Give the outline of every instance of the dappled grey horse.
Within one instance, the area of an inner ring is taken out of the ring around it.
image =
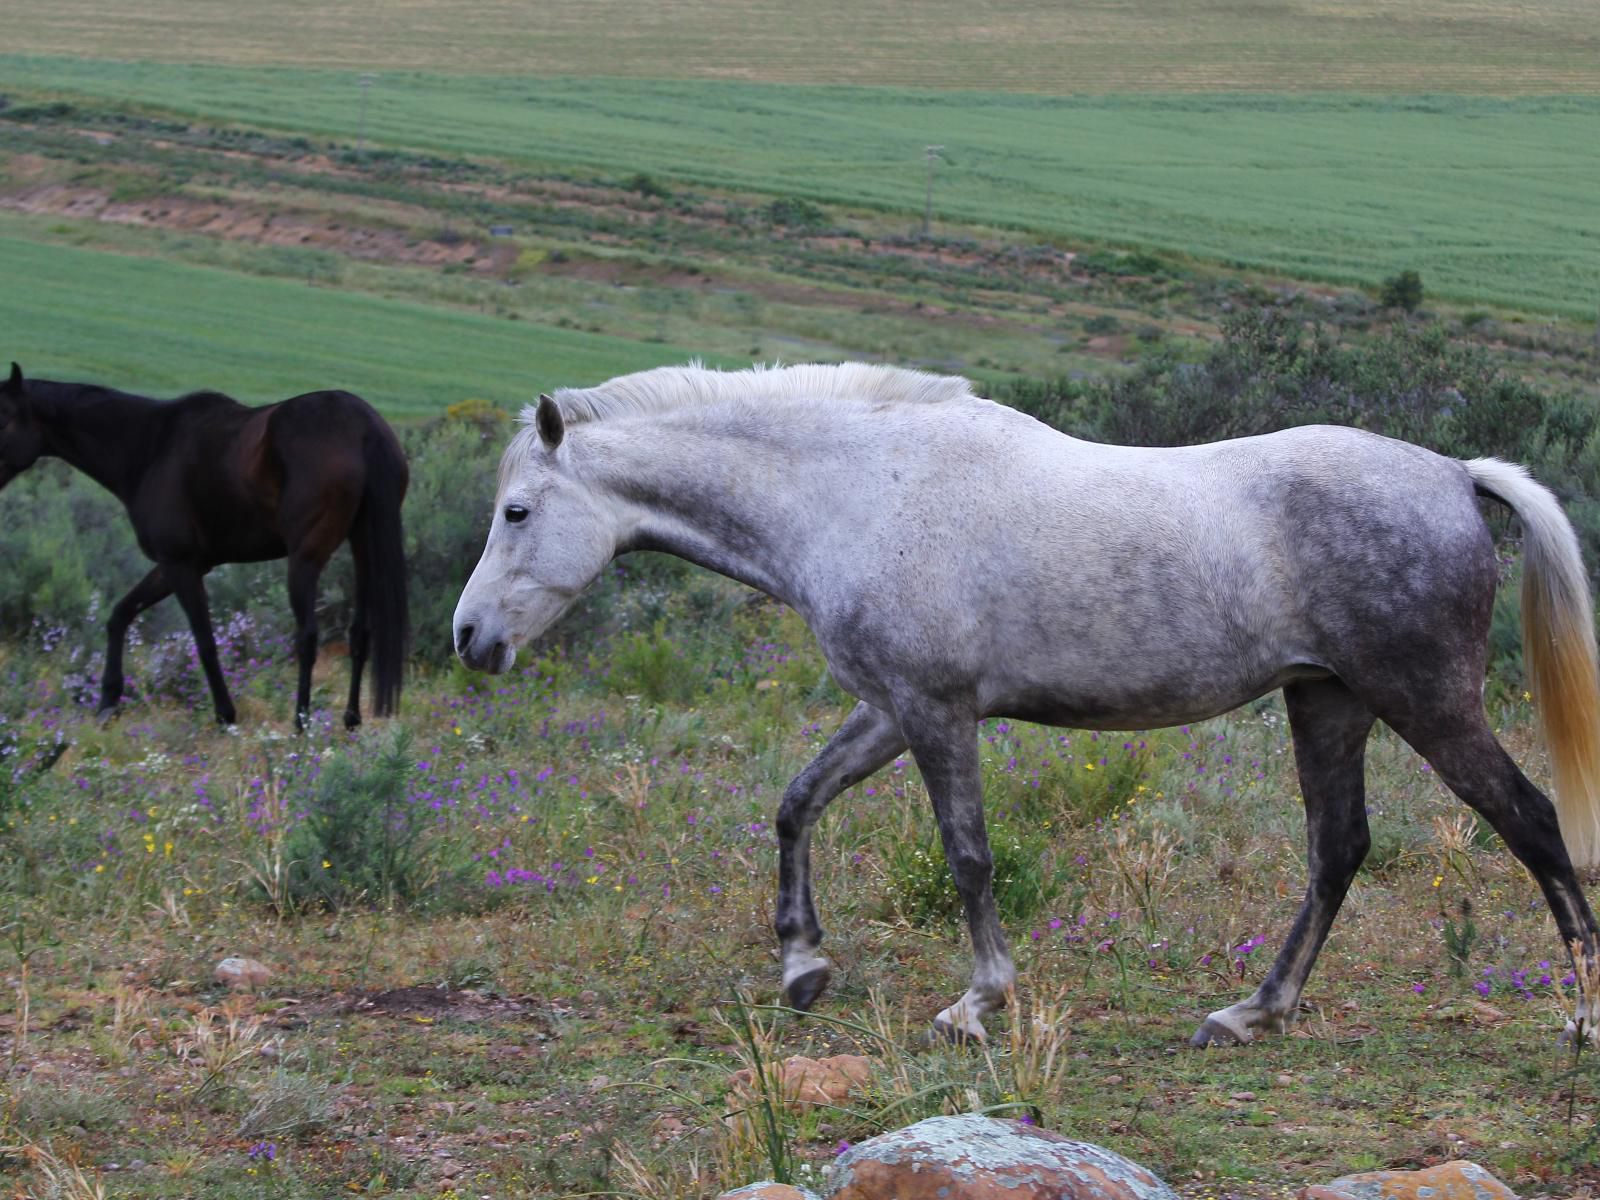
[[[830,980],[810,885],[810,831],[829,801],[909,748],[923,774],[970,930],[976,966],[968,992],[934,1021],[943,1034],[983,1038],[982,1018],[1003,1004],[1015,972],[993,901],[975,725],[991,714],[1088,729],[1148,728],[1202,720],[1282,687],[1307,815],[1310,887],[1285,945],[1255,994],[1204,1019],[1193,1043],[1243,1042],[1285,1027],[1368,844],[1363,749],[1376,718],[1387,722],[1497,831],[1542,887],[1564,939],[1595,952],[1598,932],[1573,870],[1600,857],[1600,693],[1589,591],[1572,529],[1552,496],[1518,467],[1490,459],[1463,462],[1359,430],[1319,426],[1183,449],[1128,448],[1085,443],[971,393],[967,381],[860,364],[730,372],[666,367],[539,399],[505,453],[488,545],[455,610],[455,647],[469,667],[504,673],[521,645],[551,625],[616,554],[647,549],[674,553],[788,602],[813,630],[836,681],[861,702],[782,798],[777,923],[788,1002],[807,1009]],[[1497,559],[1476,496],[1506,503],[1523,523],[1525,653],[1552,760],[1561,812],[1520,772],[1486,725],[1482,698]],[[1597,997],[1586,996],[1579,1014],[1592,1026]]]

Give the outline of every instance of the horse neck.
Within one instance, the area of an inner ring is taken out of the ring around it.
[[[654,550],[673,554],[758,589],[806,612],[808,595],[807,541],[814,522],[808,515],[827,508],[821,470],[813,470],[805,447],[790,447],[734,427],[719,429],[714,424],[642,419],[578,427],[583,474],[611,500],[618,514],[618,552]]]
[[[126,502],[131,498],[151,460],[151,442],[162,411],[159,403],[147,398],[95,386],[34,381],[29,389],[33,410],[44,433],[45,453],[58,457],[95,480]]]

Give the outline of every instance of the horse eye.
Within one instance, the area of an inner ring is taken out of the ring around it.
[[[518,505],[508,505],[504,511],[504,517],[508,523],[519,523],[526,519],[530,511],[525,507]]]

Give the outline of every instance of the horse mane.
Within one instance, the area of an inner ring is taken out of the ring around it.
[[[694,361],[684,365],[662,367],[617,377],[591,388],[559,388],[551,395],[566,423],[577,424],[635,415],[729,405],[755,410],[783,403],[803,403],[812,408],[892,404],[931,404],[975,398],[970,382],[963,377],[939,375],[879,364],[860,363],[757,366],[735,371],[712,370]],[[535,423],[537,405],[525,405],[518,419],[522,425],[505,452],[504,464],[520,463],[538,439]]]

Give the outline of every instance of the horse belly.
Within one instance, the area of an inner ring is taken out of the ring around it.
[[[1104,676],[1053,686],[1039,684],[1002,686],[981,705],[982,716],[998,716],[1056,726],[1101,730],[1151,729],[1202,721],[1229,711],[1298,679],[1326,678],[1331,672],[1315,662],[1289,664],[1272,671],[1205,678],[1174,677],[1166,680],[1133,682]]]

